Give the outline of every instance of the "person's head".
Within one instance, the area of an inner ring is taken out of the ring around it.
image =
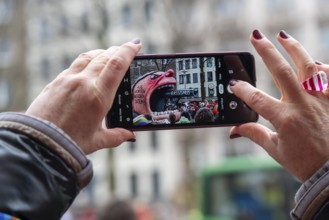
[[[174,113],[170,113],[169,116],[169,120],[171,124],[175,124],[176,120],[176,115]]]
[[[212,109],[207,108],[203,107],[205,108],[200,108],[196,113],[194,119],[196,123],[199,122],[213,122],[214,120],[214,115],[212,111],[210,110]]]
[[[100,220],[137,220],[136,215],[131,205],[128,203],[124,201],[118,200],[111,202],[104,208],[99,217]]]

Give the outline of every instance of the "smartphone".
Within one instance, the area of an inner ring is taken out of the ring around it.
[[[135,131],[188,128],[198,128],[220,126],[228,126],[257,121],[258,119],[258,114],[250,108],[241,100],[233,94],[228,83],[232,79],[243,80],[255,86],[256,82],[254,56],[248,52],[221,52],[219,53],[162,54],[137,55],[131,64],[119,87],[112,107],[106,117],[106,124],[108,128],[120,127]]]

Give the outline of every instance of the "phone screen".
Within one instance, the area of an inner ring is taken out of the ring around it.
[[[255,86],[255,68],[253,56],[247,52],[230,52],[228,53],[178,54],[160,55],[149,55],[137,56],[131,64],[127,72],[118,89],[112,108],[109,112],[106,120],[108,127],[121,127],[133,130],[143,130],[166,129],[196,127],[225,126],[244,123],[252,121],[257,121],[258,115],[243,102],[233,94],[228,83],[232,79],[243,80],[248,82]]]

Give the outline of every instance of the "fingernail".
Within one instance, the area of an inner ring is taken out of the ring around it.
[[[228,137],[231,139],[235,139],[243,136],[240,135],[238,134],[232,134]]]
[[[128,142],[136,142],[136,139],[130,139],[128,140],[126,141]]]
[[[281,30],[279,34],[281,38],[286,39],[290,38],[290,35],[288,34],[283,30]]]
[[[263,35],[259,30],[255,29],[252,33],[253,37],[258,40],[262,39],[263,37]]]
[[[323,65],[323,63],[319,61],[315,61],[315,64],[319,65]]]
[[[231,86],[235,86],[238,81],[234,79],[231,79],[229,82],[230,87]]]
[[[142,41],[138,38],[136,38],[130,41],[135,44],[140,44],[141,42]]]

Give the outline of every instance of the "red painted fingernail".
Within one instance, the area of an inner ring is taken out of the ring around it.
[[[315,61],[315,64],[319,65],[323,65],[323,63],[319,61]]]
[[[232,134],[228,137],[231,139],[235,139],[243,136],[240,135],[238,134]]]
[[[281,38],[286,39],[290,38],[290,35],[288,34],[283,30],[281,30],[279,34]]]
[[[252,33],[253,37],[258,40],[262,39],[263,37],[263,35],[259,30],[255,29]]]

